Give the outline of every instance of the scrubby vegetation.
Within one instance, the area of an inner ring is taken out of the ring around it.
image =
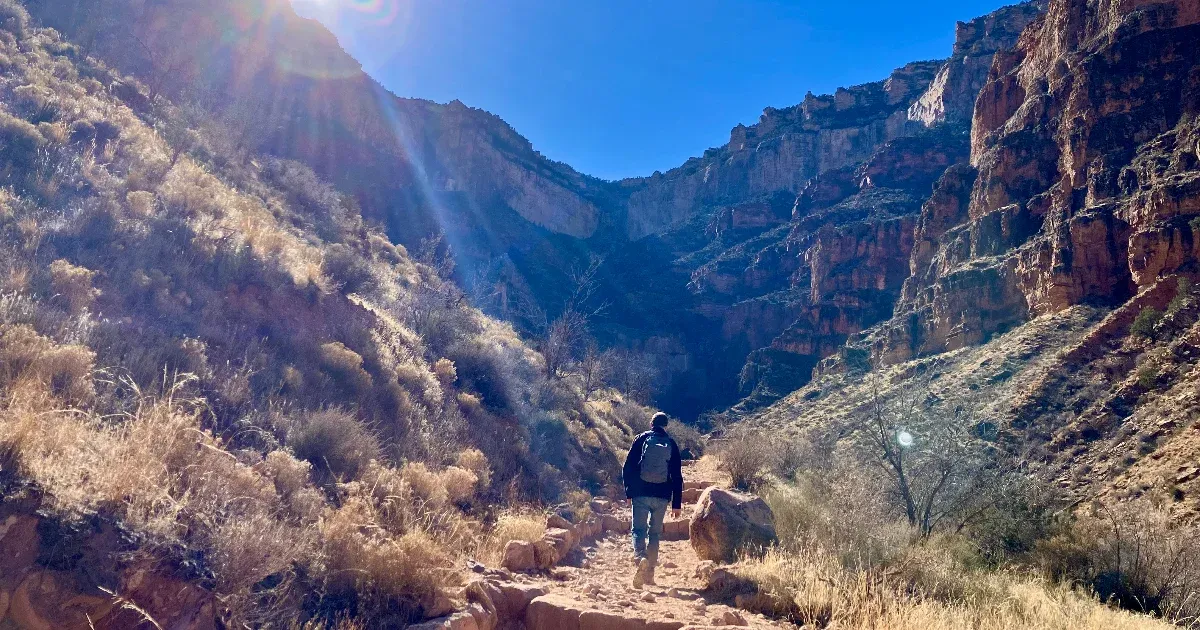
[[[929,527],[908,517],[909,502],[897,489],[896,471],[867,435],[864,450],[850,433],[838,444],[807,440],[792,442],[793,457],[781,453],[778,444],[744,429],[714,452],[735,483],[753,486],[763,493],[775,514],[780,543],[764,555],[745,557],[734,570],[759,593],[740,601],[750,609],[817,627],[860,628],[1147,628],[1200,625],[1200,529],[1170,517],[1160,504],[1145,500],[1112,507],[1101,504],[1078,507],[1066,503],[1051,490],[1031,484],[1021,476],[993,478],[988,487],[972,487],[973,500]],[[916,470],[931,461],[945,461],[944,451],[925,461],[915,444],[906,454]]]
[[[571,369],[548,375],[544,358],[510,328],[473,309],[435,261],[415,259],[362,219],[359,207],[300,164],[247,152],[231,126],[190,105],[175,105],[83,54],[52,30],[33,27],[19,4],[3,0],[0,9],[0,284],[0,459],[5,483],[35,487],[49,513],[68,520],[99,515],[136,534],[143,551],[166,565],[189,566],[217,596],[226,625],[259,627],[267,618],[317,624],[368,616],[405,622],[445,610],[465,556],[493,556],[506,539],[533,535],[527,518],[492,512],[497,503],[540,505],[559,501],[581,485],[598,494],[615,481],[616,460],[635,430],[624,416],[650,413],[602,385],[581,386]]]

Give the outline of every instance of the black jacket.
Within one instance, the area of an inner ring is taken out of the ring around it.
[[[657,428],[650,432],[643,433],[636,438],[629,451],[623,469],[623,482],[627,498],[644,497],[652,497],[670,499],[672,509],[681,509],[683,484],[681,452],[677,444],[664,429]],[[664,483],[649,483],[642,480],[640,474],[640,461],[645,441],[651,433],[658,433],[667,436],[672,448],[672,453],[669,465],[669,480]]]

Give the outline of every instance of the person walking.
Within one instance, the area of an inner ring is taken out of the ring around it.
[[[633,583],[635,588],[653,584],[665,514],[670,503],[673,518],[678,518],[681,510],[683,484],[681,452],[676,442],[665,430],[670,420],[666,414],[659,412],[652,417],[651,430],[638,436],[632,444],[623,467],[623,483],[627,497],[632,500],[633,518],[631,530],[636,567]]]

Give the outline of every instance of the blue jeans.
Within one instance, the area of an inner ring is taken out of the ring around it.
[[[663,524],[666,512],[669,505],[669,499],[653,497],[634,497],[632,501],[633,512],[632,535],[634,554],[639,559],[645,558],[649,560],[652,567],[657,565],[660,540],[663,530]]]

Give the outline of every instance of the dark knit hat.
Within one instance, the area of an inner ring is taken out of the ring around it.
[[[655,428],[666,428],[669,422],[669,417],[664,412],[656,412],[652,418],[651,422],[651,426]]]

